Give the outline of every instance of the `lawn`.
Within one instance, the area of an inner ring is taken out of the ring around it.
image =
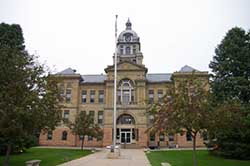
[[[55,166],[62,163],[85,156],[92,153],[90,152],[92,151],[85,150],[65,149],[55,149],[47,148],[49,149],[41,148],[32,148],[30,149],[29,149],[25,152],[21,154],[11,155],[10,162],[10,166],[25,166],[25,162],[30,160],[37,159],[42,160],[40,166]],[[0,165],[3,163],[4,157],[5,156],[0,156]]]
[[[146,154],[152,166],[161,166],[162,161],[163,162],[167,162],[171,164],[173,166],[193,166],[192,153],[193,152],[189,150],[185,151],[181,151],[175,150],[173,151],[153,151],[149,153]],[[208,153],[208,151],[204,150],[199,150],[198,152],[197,150],[198,165],[201,166],[250,166],[250,161],[231,160],[213,156]]]

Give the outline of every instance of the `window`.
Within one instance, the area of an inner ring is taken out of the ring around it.
[[[66,89],[66,102],[69,103],[70,103],[71,99],[71,89]]]
[[[207,141],[208,139],[208,133],[206,132],[202,132],[202,135],[201,135],[204,141]]]
[[[157,95],[158,93],[158,101],[160,101],[162,99],[163,95],[163,90],[159,89],[161,90],[158,90]]]
[[[124,52],[123,45],[120,45],[120,53],[122,56]]]
[[[99,103],[103,103],[104,101],[104,90],[99,90],[99,97],[98,101]]]
[[[68,132],[64,131],[62,133],[62,140],[67,140],[67,133]]]
[[[93,137],[92,136],[88,136],[88,141],[92,141],[93,139]]]
[[[153,115],[149,115],[149,124],[151,127],[154,123],[154,116]]]
[[[148,91],[149,103],[153,103],[154,101],[154,90],[150,90]]]
[[[133,52],[135,55],[136,51],[136,45],[133,45]]]
[[[131,50],[130,46],[127,46],[126,49],[126,54],[131,54]]]
[[[95,101],[95,90],[91,90],[90,93],[90,103],[94,103]]]
[[[135,120],[134,119],[131,115],[125,114],[121,115],[117,120],[117,124],[135,124]]]
[[[67,121],[69,118],[70,111],[68,110],[64,110],[64,112],[63,119]]]
[[[173,134],[169,134],[168,137],[169,141],[174,141],[174,135]]]
[[[86,111],[82,111],[83,116],[86,116]]]
[[[65,91],[64,86],[62,83],[59,88],[60,93],[60,97],[59,101],[62,102],[63,102],[65,96],[64,95],[64,89]]]
[[[159,135],[159,140],[161,141],[165,141],[164,133],[161,132]]]
[[[192,136],[190,132],[186,132],[186,141],[192,141]]]
[[[155,141],[155,133],[151,132],[150,135],[150,141]]]
[[[87,102],[87,98],[86,100],[87,96],[87,92],[88,91],[84,90],[82,92],[82,103],[86,103]]]
[[[103,111],[98,111],[98,124],[101,125],[103,124]]]
[[[126,80],[123,80],[120,82],[120,86],[118,90],[119,90],[118,93],[118,100],[121,102],[119,103],[126,104],[130,104],[134,102],[134,89],[133,89],[131,80],[124,79]]]
[[[47,136],[47,140],[52,140],[52,131],[48,131]]]
[[[94,113],[96,112],[93,111],[90,111],[89,113],[91,122],[94,126]]]

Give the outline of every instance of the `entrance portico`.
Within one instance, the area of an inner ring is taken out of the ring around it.
[[[136,142],[138,139],[138,134],[135,123],[135,120],[131,115],[127,114],[123,114],[119,116],[117,120],[117,143],[120,144],[129,144],[136,143]]]

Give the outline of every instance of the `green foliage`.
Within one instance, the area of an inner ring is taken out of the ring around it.
[[[167,133],[174,132],[190,131],[193,135],[207,127],[210,120],[210,115],[211,113],[209,105],[209,93],[206,89],[207,83],[201,80],[193,73],[193,74],[188,77],[176,81],[177,86],[169,90],[168,94],[159,102],[151,105],[148,109],[148,113],[154,116],[154,122],[151,128],[159,131],[166,131]]]
[[[228,32],[222,41],[215,50],[215,57],[214,55],[213,60],[209,65],[212,70],[214,74],[213,74],[211,86],[215,97],[217,101],[222,101],[222,102],[226,100],[237,99],[244,103],[249,103],[250,101],[250,69],[250,33],[246,33],[243,29],[235,27],[228,31]]]
[[[43,129],[53,129],[60,120],[60,108],[58,101],[59,92],[57,87],[58,79],[46,75],[44,66],[38,63],[37,58],[32,55],[29,55],[25,49],[23,36],[21,28],[19,25],[10,25],[2,23],[0,26],[0,100],[0,145],[7,147],[7,154],[10,153],[11,149],[22,149],[27,147],[31,144],[28,138],[35,136],[39,136],[39,132]]]
[[[102,129],[97,125],[94,124],[93,119],[90,114],[86,114],[86,112],[81,111],[81,112],[77,114],[74,122],[72,122],[68,121],[67,124],[71,130],[73,134],[75,134],[79,136],[83,136],[82,141],[82,148],[83,146],[84,136],[86,135],[94,137],[98,139],[102,139],[103,133]]]
[[[214,125],[209,132],[214,134],[217,139],[213,142],[218,146],[216,153],[224,156],[230,158],[245,159],[249,159],[250,153],[250,104],[250,40],[250,32],[246,33],[243,29],[235,27],[228,31],[228,32],[222,41],[215,50],[215,55],[213,60],[210,64],[210,67],[214,73],[212,79],[211,87],[213,94],[213,99],[216,112],[215,113],[216,118]]]
[[[162,100],[157,103],[150,106],[148,113],[154,116],[154,122],[149,130],[160,131],[164,131],[167,133],[174,133],[187,132],[191,133],[193,141],[194,159],[194,165],[197,166],[196,155],[196,139],[197,133],[206,131],[210,123],[211,117],[212,112],[210,107],[209,92],[207,89],[207,81],[202,80],[193,72],[192,74],[184,78],[174,80],[176,85],[173,89],[170,89],[168,94]]]

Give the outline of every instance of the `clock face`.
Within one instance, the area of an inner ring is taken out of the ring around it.
[[[127,42],[131,41],[131,36],[126,36],[125,39]]]

